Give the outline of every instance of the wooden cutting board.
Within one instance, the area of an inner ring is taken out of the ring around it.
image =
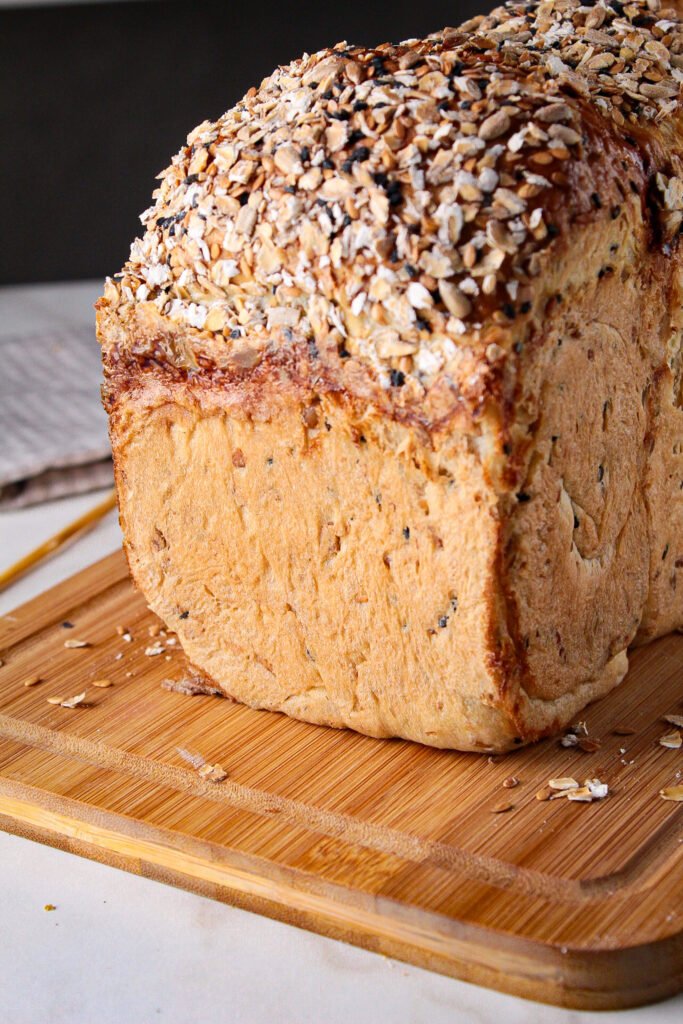
[[[660,799],[659,789],[683,780],[683,751],[660,747],[664,713],[683,713],[683,637],[674,635],[633,653],[631,672],[616,694],[586,710],[589,734],[603,741],[597,751],[585,752],[551,741],[499,758],[434,750],[404,741],[383,741],[297,722],[278,714],[255,711],[216,697],[185,695],[162,688],[163,680],[182,680],[187,670],[181,650],[148,634],[156,621],[130,583],[122,554],[113,555],[0,620],[0,828],[482,985],[561,1005],[585,1008],[622,1008],[662,998],[683,989],[683,805]],[[568,776],[608,781],[611,795],[593,804],[537,800],[536,794],[550,777]],[[228,778],[216,783],[200,775],[201,759],[224,768]],[[72,697],[86,689],[85,702],[71,709],[48,703],[49,696]],[[91,646],[65,649],[65,640],[87,640]],[[117,635],[116,626],[128,627],[132,641]],[[617,726],[635,729],[634,735],[614,735]],[[502,787],[510,775],[520,779],[516,788]],[[103,677],[113,682],[108,689],[91,685]],[[43,681],[29,688],[23,684],[37,674]],[[150,654],[160,640],[166,651]],[[512,809],[494,813],[502,802]]]

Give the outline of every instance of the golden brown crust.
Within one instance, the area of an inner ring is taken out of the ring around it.
[[[677,16],[654,1],[581,7],[575,0],[511,4],[464,26],[420,40],[372,49],[338,46],[280,68],[216,123],[200,125],[163,176],[155,206],[142,217],[148,231],[135,243],[125,271],[107,284],[105,301],[125,322],[138,307],[193,336],[202,369],[234,360],[246,367],[307,343],[318,348],[332,375],[359,377],[359,395],[428,425],[443,420],[468,391],[501,372],[500,360],[542,322],[549,299],[545,269],[568,253],[576,226],[594,222],[597,231],[634,192],[647,210],[654,245],[661,242],[658,207],[666,206],[667,234],[676,234],[683,209],[683,190],[675,151],[681,128],[679,85],[682,42]],[[350,355],[354,372],[341,374],[339,364]],[[162,355],[173,364],[174,351]]]

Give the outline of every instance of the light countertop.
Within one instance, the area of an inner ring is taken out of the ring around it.
[[[0,945],[0,980],[5,1020],[18,1024],[137,1024],[160,1021],[166,1024],[351,1024],[450,1024],[454,1021],[477,1024],[598,1024],[671,1024],[683,1020],[683,996],[656,1006],[621,1013],[591,1014],[544,1007],[468,985],[374,954],[0,832],[0,885],[3,941]],[[91,322],[99,283],[83,283],[0,288],[0,350],[5,335]],[[0,595],[0,615],[115,549],[121,542],[115,514],[111,514],[94,529]],[[5,567],[95,503],[98,496],[92,494],[15,512],[0,513],[0,569]],[[57,906],[54,912],[44,912],[47,902]]]

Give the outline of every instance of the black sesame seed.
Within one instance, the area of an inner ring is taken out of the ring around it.
[[[438,623],[439,627],[442,628],[446,628],[448,624],[448,617],[449,616],[445,615],[439,618]]]
[[[518,341],[516,341],[513,346],[513,349],[516,354],[520,354],[523,350],[524,347],[522,342]]]
[[[296,187],[293,185],[286,185],[284,189],[284,191],[290,194],[296,194]]]
[[[240,328],[235,328],[230,331],[230,338],[234,340],[241,338],[242,334]]]
[[[604,469],[603,465],[600,465],[598,469],[598,474],[597,476],[598,482],[602,482],[602,481],[604,477]]]
[[[621,211],[621,207],[618,205],[613,205],[610,212],[613,220],[617,219],[620,215]]]
[[[386,188],[386,191],[390,206],[396,206],[401,204],[403,200],[402,190],[400,182],[395,180],[390,182]]]
[[[62,628],[67,629],[73,629],[75,625],[71,622],[67,620],[66,620],[61,623]]]
[[[558,235],[559,231],[558,227],[554,224],[547,224],[547,232],[549,237],[552,238],[556,237]]]
[[[531,500],[531,495],[525,492],[517,492],[516,497],[518,502],[523,503],[527,502]]]
[[[575,514],[574,516],[574,528],[575,530],[579,528],[580,524],[580,522],[577,516]]]
[[[196,182],[199,178],[199,174],[191,174],[185,178],[183,183],[186,185],[190,185]]]
[[[326,91],[322,93],[322,98],[326,100],[330,100],[334,98],[334,94],[332,89],[327,89]]]
[[[307,162],[310,158],[310,150],[308,146],[303,146],[300,152],[300,158],[302,162]]]
[[[503,312],[508,319],[514,319],[516,315],[515,306],[511,303],[505,303],[502,307]]]
[[[335,166],[332,160],[328,158],[325,158],[322,163],[322,169],[334,170]]]
[[[525,301],[521,303],[519,309],[521,314],[525,314],[531,311],[532,305],[531,301]]]
[[[184,620],[188,618],[189,616],[189,610],[186,610],[179,614],[179,619]]]
[[[401,371],[393,369],[390,372],[390,381],[392,387],[402,387],[405,382],[405,374]]]
[[[595,209],[602,209],[602,200],[597,192],[593,192],[591,195],[591,201]]]
[[[359,129],[354,129],[349,135],[347,142],[348,146],[353,146],[360,141],[365,137],[363,133]]]
[[[405,539],[408,540],[410,539],[410,528],[411,527],[408,526],[404,527],[402,532]]]
[[[244,206],[247,204],[249,197],[249,191],[245,191],[240,194],[238,198],[239,198],[240,206]]]
[[[368,109],[368,102],[361,100],[359,100],[353,103],[353,110],[357,112],[363,111]]]

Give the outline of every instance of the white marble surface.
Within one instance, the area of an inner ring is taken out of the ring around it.
[[[652,1007],[616,1014],[577,1013],[533,1004],[468,985],[48,848],[0,832],[0,903],[1,907],[0,982],[4,1020],[17,1024],[114,1024],[223,1024],[451,1024],[455,1021],[476,1024],[610,1024],[616,1020],[638,1024],[672,1024],[683,1020],[683,997]],[[97,283],[0,288],[0,351],[3,333],[63,323],[81,323],[91,318]],[[115,548],[121,542],[114,514],[98,527],[0,595],[0,615]],[[97,500],[91,495],[0,516],[0,567],[6,566]],[[44,912],[46,902],[57,906],[54,912]]]

